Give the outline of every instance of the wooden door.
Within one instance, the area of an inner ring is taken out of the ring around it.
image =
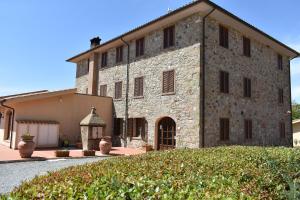
[[[175,140],[176,132],[176,124],[174,120],[168,117],[162,119],[161,120],[158,125],[158,150],[165,150],[174,149],[176,146],[176,138]]]

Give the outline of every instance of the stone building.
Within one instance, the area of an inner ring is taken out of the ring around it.
[[[299,53],[208,0],[199,0],[191,3],[109,41],[101,44],[99,38],[92,39],[90,49],[71,58],[67,61],[77,63],[76,87],[79,93],[113,97],[114,113],[114,123],[113,132],[115,145],[123,145],[133,147],[138,147],[146,143],[152,145],[157,149],[182,148],[186,147],[193,148],[238,144],[243,145],[292,145],[291,97],[290,60],[298,57]]]

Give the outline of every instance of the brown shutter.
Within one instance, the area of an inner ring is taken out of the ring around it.
[[[229,140],[229,128],[230,130],[229,125],[229,119],[225,119],[225,128],[226,132],[225,136],[225,140]]]
[[[134,119],[130,118],[128,120],[128,126],[127,131],[128,129],[127,134],[128,134],[127,137],[133,137],[133,120]]]
[[[223,119],[220,119],[220,140],[223,141],[224,139],[224,123]]]
[[[167,93],[168,91],[168,72],[163,72],[163,93]]]
[[[168,92],[174,92],[174,71],[169,71],[168,87]]]
[[[143,96],[143,78],[142,76],[139,80],[139,96]]]
[[[168,29],[164,29],[164,48],[168,48]]]
[[[246,56],[250,57],[251,55],[251,42],[249,38],[245,37],[243,37],[243,54]]]
[[[229,73],[225,72],[225,92],[228,93],[229,93]]]
[[[279,70],[283,70],[283,59],[282,55],[278,54],[277,56],[278,64],[278,68]]]
[[[285,124],[286,123],[282,122],[279,124],[280,132],[280,136],[281,138],[285,138]]]
[[[139,96],[139,79],[137,78],[135,78],[134,89],[134,96]]]
[[[252,120],[250,120],[249,123],[249,139],[252,139]]]
[[[175,71],[173,70],[171,71],[167,71],[163,72],[163,93],[170,93],[174,92],[175,88],[175,78],[174,80],[175,75]]]
[[[115,99],[119,99],[122,98],[122,82],[119,82],[115,83]]]

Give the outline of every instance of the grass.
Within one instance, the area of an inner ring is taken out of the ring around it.
[[[177,150],[166,152],[156,152],[138,156],[130,157],[115,158],[88,165],[73,167],[36,178],[29,182],[25,182],[8,196],[1,198],[20,199],[127,199],[224,199],[300,199],[300,150],[289,148],[231,147],[220,147],[201,150]]]

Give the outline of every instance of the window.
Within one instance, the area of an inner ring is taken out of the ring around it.
[[[244,121],[244,126],[245,138],[248,139],[252,139],[252,120],[247,119],[245,120]]]
[[[143,77],[138,77],[140,78],[135,78],[134,89],[134,96],[137,97],[142,97],[143,95]]]
[[[278,54],[277,56],[278,68],[279,70],[283,70],[283,59],[282,55]]]
[[[116,50],[116,63],[122,62],[123,60],[123,46],[119,46],[121,47],[117,47]]]
[[[219,42],[220,46],[225,47],[223,48],[227,48],[229,47],[228,36],[228,29],[225,27],[221,25],[219,25]]]
[[[136,40],[136,57],[143,56],[144,54],[144,38],[143,38]]]
[[[244,97],[246,97],[250,98],[251,96],[251,79],[247,78],[244,78]]]
[[[220,92],[223,93],[229,93],[229,73],[224,71],[220,71]]]
[[[243,54],[246,56],[250,57],[251,55],[251,42],[249,38],[243,37]]]
[[[121,99],[122,97],[122,82],[116,82],[115,85],[115,99]]]
[[[107,57],[108,53],[107,52],[103,52],[105,53],[102,53],[101,60],[101,68],[103,68],[107,66]]]
[[[115,136],[119,136],[122,135],[123,131],[123,118],[114,118],[114,134]]]
[[[283,89],[279,88],[278,91],[278,102],[279,104],[283,104],[284,102],[284,98]]]
[[[284,122],[280,122],[279,124],[280,138],[285,138],[285,123]]]
[[[175,26],[170,26],[172,27],[165,28],[164,31],[164,47],[165,49],[170,47],[174,46],[175,42]]]
[[[144,138],[145,137],[146,127],[146,122],[145,118],[129,118],[128,121],[128,137],[140,137]]]
[[[162,89],[164,94],[170,93],[174,93],[174,79],[175,71],[173,70],[169,71],[167,71],[163,72],[163,84],[162,82],[163,86]]]
[[[100,96],[104,96],[103,97],[107,96],[107,85],[101,85],[100,88]]]
[[[220,140],[223,141],[229,140],[229,119],[227,118],[221,118],[220,121]]]
[[[89,60],[87,59],[83,59],[85,60],[82,60],[77,63],[76,78],[83,76],[89,73]]]

